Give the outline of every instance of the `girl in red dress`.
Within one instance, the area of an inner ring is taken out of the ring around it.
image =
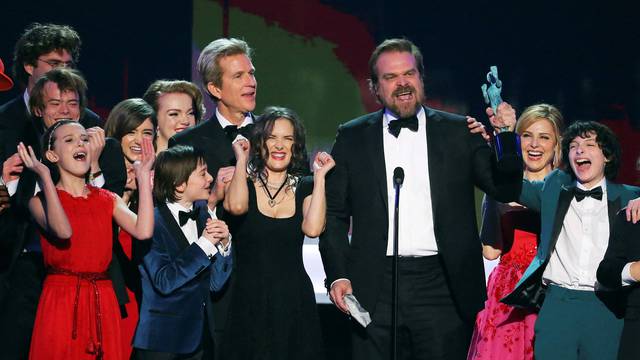
[[[137,216],[128,209],[120,197],[108,191],[87,185],[86,176],[90,169],[90,152],[87,132],[78,122],[63,120],[51,126],[44,135],[43,158],[59,167],[60,180],[54,185],[47,167],[36,158],[33,148],[28,149],[21,143],[18,147],[18,152],[25,166],[37,174],[42,192],[30,199],[29,207],[33,218],[40,228],[42,250],[47,273],[37,311],[30,351],[30,359],[123,359],[119,326],[120,312],[112,285],[106,273],[112,255],[112,220],[138,238],[145,239],[152,237],[153,227],[153,207],[151,191],[151,169],[155,155],[151,141],[144,141],[142,161],[136,165],[136,177],[139,184],[139,207]]]

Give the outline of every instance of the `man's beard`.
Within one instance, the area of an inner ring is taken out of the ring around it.
[[[416,115],[420,108],[424,99],[424,93],[418,93],[417,89],[410,85],[396,89],[391,95],[392,100],[388,103],[384,101],[383,105],[400,118],[405,118],[410,117]],[[402,102],[400,105],[396,102],[398,94],[410,92],[413,96],[415,101],[413,102]]]

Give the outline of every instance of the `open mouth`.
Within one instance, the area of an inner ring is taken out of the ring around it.
[[[396,94],[396,98],[401,101],[408,101],[413,99],[413,91],[409,90],[407,91],[399,92]]]
[[[137,154],[140,154],[142,151],[141,147],[137,145],[130,147],[130,151]]]
[[[82,161],[86,160],[87,156],[88,155],[84,152],[80,151],[73,154],[73,158],[78,161]]]
[[[591,164],[591,161],[587,159],[576,159],[575,162],[576,166],[579,170],[588,169]]]
[[[278,160],[280,161],[285,159],[286,155],[285,153],[279,152],[273,152],[272,151],[271,156],[274,160]]]
[[[527,156],[528,154],[529,159],[534,160],[539,160],[542,158],[543,152],[537,151],[527,151]]]

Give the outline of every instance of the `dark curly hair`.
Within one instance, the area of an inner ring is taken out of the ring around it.
[[[282,107],[267,107],[261,116],[256,119],[252,132],[250,142],[251,144],[249,166],[249,175],[255,178],[264,173],[266,165],[265,155],[269,151],[265,142],[271,134],[276,120],[283,118],[291,122],[294,129],[294,139],[292,149],[292,157],[287,169],[289,175],[296,177],[304,176],[309,174],[308,156],[306,148],[305,133],[304,127],[300,121],[298,116],[293,110]]]
[[[605,177],[609,180],[613,180],[616,178],[620,164],[621,156],[621,147],[617,137],[610,128],[602,124],[592,121],[586,121],[582,122],[578,121],[569,126],[562,135],[562,144],[563,164],[565,164],[566,170],[571,174],[572,178],[576,178],[575,174],[570,166],[569,155],[569,148],[572,141],[577,137],[586,138],[595,133],[597,143],[601,149],[607,161],[605,165]]]
[[[71,56],[74,63],[78,62],[80,54],[81,42],[79,35],[72,27],[66,25],[48,24],[32,23],[24,32],[18,40],[14,48],[13,67],[13,73],[15,78],[21,86],[26,87],[30,76],[24,69],[24,65],[28,65],[37,66],[37,60],[41,55],[56,51],[67,50]]]

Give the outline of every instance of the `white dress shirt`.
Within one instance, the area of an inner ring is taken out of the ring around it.
[[[217,108],[216,109],[216,117],[219,123],[223,129],[227,126],[234,125],[236,125],[232,123],[221,114]],[[250,113],[247,113],[243,121],[238,127],[238,129],[250,124],[253,124],[253,118],[252,118]],[[249,139],[240,134],[238,134],[234,140],[231,142],[234,143],[239,140],[243,139],[248,141]]]
[[[180,227],[187,240],[190,244],[196,243],[205,253],[210,258],[219,252],[224,257],[229,256],[231,243],[230,238],[226,247],[219,243],[215,245],[211,243],[208,239],[203,236],[199,236],[196,221],[192,219],[188,219],[184,225]],[[181,211],[188,212],[192,210],[193,206],[188,209],[178,203],[167,202],[167,206],[175,220],[179,224],[179,212]],[[215,212],[207,207],[210,216],[213,220],[217,218]]]
[[[603,191],[602,201],[587,196],[580,202],[573,198],[563,222],[562,228],[548,264],[543,274],[543,283],[548,284],[553,284],[567,289],[592,291],[602,289],[596,278],[597,269],[604,256],[609,240],[609,225],[606,181],[604,178],[594,187],[601,186]],[[577,188],[588,191],[582,184],[578,183]]]
[[[436,255],[438,251],[434,230],[430,183],[428,168],[428,157],[426,131],[426,114],[422,106],[417,114],[418,122],[418,130],[414,132],[406,128],[402,128],[397,139],[388,131],[389,123],[398,118],[386,109],[383,118],[382,126],[388,201],[388,235],[387,256],[393,255],[393,235],[395,192],[393,180],[393,175],[395,167],[403,167],[405,177],[400,192],[399,221],[399,245],[398,254],[402,256],[425,256]]]

